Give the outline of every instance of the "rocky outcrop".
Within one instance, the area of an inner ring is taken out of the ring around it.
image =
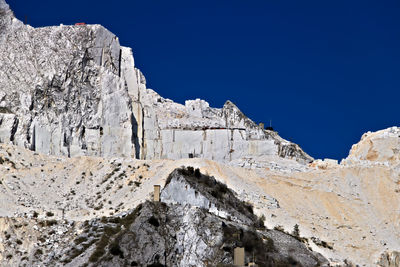
[[[265,229],[262,219],[253,214],[251,206],[237,199],[233,191],[213,178],[189,167],[177,169],[170,174],[162,193],[161,202],[146,201],[132,210],[117,215],[98,218],[83,222],[56,220],[47,212],[47,219],[34,218],[0,219],[0,237],[8,245],[2,248],[0,241],[0,264],[10,266],[24,265],[33,266],[38,264],[48,266],[212,266],[232,266],[235,247],[243,247],[245,252],[245,263],[254,262],[260,266],[328,266],[328,261],[318,253],[312,251],[307,247],[306,240],[279,230]],[[192,190],[195,194],[186,194],[175,189],[182,188],[183,183],[187,191]],[[214,210],[219,210],[218,215]]]
[[[375,132],[368,132],[364,134],[361,138],[360,142],[352,146],[351,150],[349,154],[344,163],[358,162],[362,161],[366,161],[392,164],[400,161],[400,127],[392,127],[386,129]]]
[[[207,102],[200,100],[186,101],[185,105],[181,105],[160,96],[152,90],[146,88],[146,81],[140,70],[136,69],[131,49],[121,46],[117,37],[100,25],[82,25],[33,28],[16,19],[6,3],[2,0],[0,18],[0,142],[15,144],[41,153],[73,157],[81,155],[110,157],[115,156],[148,159],[166,158],[171,159],[198,157],[227,162],[248,157],[255,158],[266,155],[274,155],[297,160],[303,164],[313,160],[296,145],[280,138],[275,132],[264,130],[248,118],[232,103],[228,101],[222,109],[210,108]]]
[[[143,127],[144,135],[144,158],[166,158],[170,159],[191,158],[205,158],[225,162],[248,158],[255,158],[274,155],[295,160],[302,163],[313,161],[311,157],[302,151],[300,147],[281,138],[276,132],[263,129],[248,118],[231,102],[227,101],[222,109],[210,108],[208,103],[199,99],[187,101],[182,105],[161,97],[152,90],[148,90],[147,100],[141,102],[145,104],[144,108],[145,122]]]

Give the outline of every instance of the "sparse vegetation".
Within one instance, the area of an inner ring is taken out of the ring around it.
[[[54,215],[54,213],[49,211],[50,212],[46,212],[46,216],[49,217],[55,216]]]
[[[149,218],[148,222],[152,225],[156,227],[159,227],[160,224],[159,221],[153,216]]]
[[[37,249],[34,254],[35,256],[39,256],[43,254],[43,251],[41,249]]]
[[[227,185],[218,181],[212,176],[207,175],[203,174],[198,170],[190,166],[188,167],[182,167],[176,170],[170,174],[166,181],[166,185],[168,185],[173,177],[175,177],[177,171],[179,175],[184,177],[187,182],[194,188],[204,194],[209,195],[210,200],[214,198],[216,202],[223,205],[225,209],[232,211],[240,212],[246,216],[251,220],[255,222],[256,227],[262,227],[263,224],[257,223],[257,218],[253,212],[253,206],[249,203],[245,203],[237,199],[234,192],[227,187]]]
[[[55,220],[41,220],[43,221],[39,221],[38,224],[39,226],[43,227],[47,226],[48,227],[50,226],[57,225],[57,221]]]
[[[267,240],[265,242],[256,231],[252,229],[245,230],[241,228],[237,228],[236,226],[223,223],[222,227],[223,231],[223,242],[225,245],[223,249],[228,252],[233,253],[233,247],[241,246],[245,248],[246,253],[252,254],[256,255],[256,261],[263,263],[263,259],[268,259],[268,253],[271,253],[275,251],[273,240],[269,238],[263,237]]]
[[[323,247],[329,249],[333,249],[333,246],[332,246],[325,241],[319,239],[314,237],[311,237],[311,240],[318,246]]]
[[[200,171],[197,167],[194,172],[194,174],[196,178],[200,178],[201,176],[201,175]]]
[[[77,246],[78,245],[86,241],[87,241],[87,237],[85,236],[81,236],[77,238],[74,240],[74,242]]]
[[[11,235],[6,232],[5,233],[5,238],[6,240],[10,239]]]
[[[299,225],[297,224],[295,224],[294,227],[292,234],[293,236],[300,237]]]
[[[118,172],[120,171],[120,165],[119,163],[118,167],[117,167],[110,173],[105,176],[101,182],[101,184],[105,183],[106,182],[113,176]]]
[[[114,240],[109,248],[109,252],[111,253],[111,248],[114,254],[115,253],[121,257],[123,257],[122,250],[120,254],[117,248],[119,247],[118,242],[119,238],[124,234],[121,231],[121,227],[124,226],[124,231],[129,228],[129,227],[134,221],[142,208],[141,203],[134,211],[122,218],[117,217],[108,219],[108,222],[116,224],[116,227],[105,226],[100,240],[96,243],[96,247],[89,259],[90,262],[96,262],[102,257],[106,255],[106,251],[105,249],[109,244],[110,240]],[[113,239],[113,237],[118,234],[118,236]]]
[[[16,164],[8,158],[6,157],[4,157],[4,158],[0,156],[0,164],[9,163],[13,169],[16,169]],[[11,155],[9,152],[9,156]]]
[[[123,252],[120,247],[118,243],[119,242],[113,242],[110,246],[109,251],[111,254],[115,256],[119,256],[120,258],[124,258]]]
[[[99,210],[103,208],[103,204],[101,202],[98,206],[94,207],[94,210]]]

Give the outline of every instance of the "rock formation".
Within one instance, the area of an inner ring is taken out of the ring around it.
[[[115,156],[148,159],[201,157],[226,162],[243,158],[271,155],[295,159],[305,164],[313,159],[305,153],[296,145],[280,138],[275,132],[262,129],[249,119],[232,103],[227,101],[222,109],[210,108],[207,102],[202,100],[186,101],[184,106],[163,98],[152,90],[146,88],[146,81],[142,73],[135,66],[131,49],[121,46],[117,37],[100,25],[82,25],[35,28],[25,25],[14,17],[4,0],[1,5],[0,24],[0,142],[18,145],[41,153],[73,157],[81,155],[110,157]]]
[[[391,128],[375,132],[374,133],[368,132],[363,135],[360,142],[357,144],[352,146],[349,156],[346,160],[350,163],[359,161],[360,162],[364,161],[385,163],[395,163],[400,161],[400,129],[397,127],[393,127]]]
[[[27,222],[23,221],[3,220],[4,231],[0,235],[10,246],[4,248],[2,263],[12,262],[19,265],[30,265],[43,264],[49,266],[63,265],[68,266],[229,266],[233,263],[233,251],[235,247],[245,247],[245,262],[255,262],[261,266],[287,266],[292,263],[301,266],[328,266],[328,261],[318,253],[312,252],[298,236],[291,235],[279,230],[269,230],[264,227],[261,219],[254,215],[251,206],[237,199],[232,191],[212,177],[200,173],[192,168],[180,168],[171,173],[162,192],[161,202],[146,201],[133,210],[116,216],[104,217],[77,224],[49,219],[45,220],[32,218]],[[27,233],[41,245],[27,248]],[[26,249],[22,255],[19,250],[24,244]],[[197,193],[185,194],[189,190]],[[204,206],[205,202],[214,204]],[[177,187],[185,190],[176,191]]]

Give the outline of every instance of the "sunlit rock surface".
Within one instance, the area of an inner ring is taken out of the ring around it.
[[[281,138],[274,132],[262,129],[248,118],[232,103],[228,101],[222,109],[210,108],[205,100],[190,100],[182,105],[161,97],[154,91],[146,88],[146,81],[143,75],[136,67],[131,49],[121,46],[117,37],[100,25],[64,25],[40,28],[33,28],[16,19],[3,0],[1,5],[0,30],[0,142],[13,144],[46,154],[67,156],[72,157],[81,155],[110,157],[115,156],[143,159],[157,159],[164,158],[173,159],[197,157],[227,162],[248,157],[256,158],[265,155],[273,155],[296,160],[301,163],[307,163],[313,159],[305,153],[296,145]]]
[[[361,141],[357,144],[353,145],[349,155],[345,162],[349,163],[354,162],[360,161],[377,162],[385,164],[392,163],[400,162],[400,128],[396,127],[392,127],[390,128],[375,132],[370,132],[366,133],[362,136]]]
[[[146,78],[135,66],[132,50],[119,44],[118,38],[100,25],[64,26],[33,28],[17,20],[4,0],[0,1],[0,266],[66,265],[121,266],[167,262],[174,266],[184,266],[232,262],[231,248],[237,246],[234,231],[244,232],[250,228],[258,233],[249,235],[272,259],[301,261],[304,266],[323,265],[326,258],[332,266],[398,266],[400,247],[400,199],[399,128],[395,127],[364,135],[359,143],[353,146],[348,157],[340,162],[328,159],[314,161],[296,145],[283,139],[275,132],[262,129],[247,117],[229,100],[221,109],[211,108],[205,100],[189,100],[183,105],[164,98],[146,87]],[[213,187],[204,189],[204,181],[185,178],[173,171],[182,166],[191,166],[227,185],[222,187],[211,179]],[[162,186],[161,204],[151,203],[154,185]],[[240,199],[248,207],[253,206],[255,215],[250,215],[238,204]],[[138,208],[141,203],[144,207],[137,220],[127,221]],[[224,224],[233,231],[223,247]],[[181,253],[179,258],[163,254],[175,248]],[[159,227],[151,217],[157,213],[157,222],[163,222],[167,227]],[[273,240],[276,250],[270,252],[269,238]],[[267,229],[259,228],[261,217]],[[98,246],[105,243],[102,251]],[[247,261],[252,259],[248,252]]]

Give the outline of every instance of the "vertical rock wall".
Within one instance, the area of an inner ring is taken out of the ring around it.
[[[42,153],[67,156],[90,155],[135,157],[135,145],[132,138],[133,134],[132,121],[133,115],[132,102],[124,80],[120,77],[121,56],[122,51],[117,37],[99,25],[46,27],[37,29],[24,25],[7,12],[2,18],[3,31],[0,46],[0,115],[0,141],[10,142]]]

